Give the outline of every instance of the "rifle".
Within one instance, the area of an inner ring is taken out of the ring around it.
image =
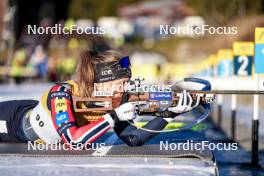
[[[134,91],[130,91],[126,92],[128,95],[128,101],[133,102],[143,101],[147,103],[136,107],[137,115],[149,115],[164,118],[173,118],[178,115],[166,109],[170,107],[176,106],[180,98],[179,93],[182,93],[182,90],[177,90],[177,86],[174,86],[178,83],[175,83],[172,87],[171,91],[163,92]],[[197,78],[186,78],[182,81],[190,82],[194,82],[199,83],[204,85],[203,90],[186,90],[191,95],[195,102],[199,97],[201,107],[204,109],[202,114],[198,115],[198,117],[193,121],[179,128],[171,130],[150,130],[142,127],[138,127],[130,121],[126,121],[138,129],[154,133],[168,132],[172,132],[189,129],[195,125],[200,123],[210,115],[211,109],[210,104],[215,102],[215,96],[221,94],[229,95],[233,94],[246,95],[260,94],[264,94],[263,90],[225,90],[211,90],[211,86],[209,82],[205,80]],[[79,112],[84,113],[84,112],[107,111],[114,110],[113,102],[115,101],[115,97],[104,97],[84,98],[73,96],[73,104],[75,112]],[[131,83],[137,85],[135,86],[141,88],[141,80],[139,79],[136,81],[130,81]]]
[[[127,92],[129,97],[128,102],[146,101],[146,104],[137,107],[137,115],[150,115],[167,118],[176,116],[175,114],[166,110],[169,106],[170,107],[176,106],[180,97],[179,94],[183,92],[175,89],[170,92],[137,92],[131,91],[133,92]],[[73,99],[73,105],[76,112],[86,112],[103,111],[107,111],[114,110],[113,104],[114,98],[112,97],[102,97],[86,98],[82,98],[74,96]],[[215,96],[219,94],[229,94],[227,95],[236,94],[244,95],[255,94],[264,94],[264,91],[244,90],[208,90],[210,91],[204,90],[187,90],[195,101],[198,98],[200,98],[200,105],[215,103]],[[196,78],[185,78],[184,81],[198,82],[204,84],[208,88],[211,86],[209,82],[205,80],[203,80]],[[137,88],[141,86],[139,79],[139,83],[132,82],[133,84],[137,84]]]
[[[182,90],[176,90],[176,86],[169,92],[145,92],[141,91],[135,92],[127,92],[129,97],[128,101],[135,102],[141,101],[145,101],[147,104],[138,106],[136,110],[138,115],[148,115],[165,118],[174,118],[177,114],[167,110],[169,106],[170,107],[176,106],[180,97],[178,93],[182,93]],[[155,133],[167,132],[171,132],[189,129],[195,125],[200,123],[209,116],[211,109],[210,104],[215,102],[215,96],[219,94],[238,94],[242,95],[257,94],[264,94],[264,91],[244,90],[211,90],[211,86],[208,81],[196,78],[185,78],[184,81],[188,82],[194,82],[203,84],[204,86],[202,90],[187,90],[195,101],[198,98],[200,98],[200,104],[204,110],[203,114],[199,115],[195,120],[188,124],[177,129],[169,130],[151,130],[140,127],[134,126],[136,125],[129,121],[127,122],[139,129],[150,132]],[[87,98],[73,97],[73,105],[76,112],[86,112],[103,111],[107,111],[114,110],[113,104],[115,97],[103,97]],[[136,82],[131,82],[138,87],[141,87],[140,80]]]

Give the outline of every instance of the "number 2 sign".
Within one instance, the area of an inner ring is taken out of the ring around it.
[[[234,74],[236,75],[243,76],[247,76],[252,75],[253,60],[254,50],[254,43],[252,42],[235,42],[233,43],[234,61]]]
[[[252,75],[252,70],[253,60],[252,56],[248,56],[242,55],[244,56],[235,56],[234,61],[234,65],[235,75],[244,76]]]

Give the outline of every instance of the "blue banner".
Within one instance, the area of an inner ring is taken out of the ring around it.
[[[264,73],[264,44],[256,44],[255,47],[255,72],[258,73]]]
[[[224,77],[231,76],[233,73],[233,68],[232,61],[230,60],[223,60],[219,63],[218,68],[218,75]]]

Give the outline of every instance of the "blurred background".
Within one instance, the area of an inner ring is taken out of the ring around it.
[[[253,68],[253,55],[247,58],[248,63],[247,70],[242,70],[243,75],[234,75],[234,60],[232,48],[235,41],[251,41],[254,51],[254,37],[255,27],[264,27],[264,0],[139,0],[11,0],[0,0],[0,101],[19,99],[40,99],[42,93],[50,88],[53,82],[64,81],[75,78],[75,70],[80,52],[88,48],[102,51],[108,49],[120,51],[125,55],[129,55],[132,63],[132,77],[140,76],[151,82],[162,82],[169,83],[187,77],[193,76],[206,77],[219,89],[254,89]],[[219,173],[227,172],[223,175],[240,175],[235,172],[243,167],[230,171],[230,163],[249,161],[250,155],[243,150],[251,151],[251,130],[253,111],[253,96],[249,95],[233,98],[229,95],[222,96],[218,95],[211,117],[220,131],[244,147],[237,152],[224,152],[220,151],[216,159],[229,161],[223,165]],[[177,27],[191,25],[193,28],[204,25],[216,27],[222,26],[229,27],[237,27],[237,34],[196,35],[183,33],[163,35],[160,34],[160,25],[165,25]],[[57,25],[69,27],[76,25],[81,28],[92,27],[104,27],[106,32],[104,35],[96,34],[84,34],[80,35],[74,32],[70,34],[28,34],[27,25],[36,25],[40,27],[51,27]],[[263,167],[264,145],[264,104],[263,97],[261,97],[259,110],[260,124],[260,137],[259,148]],[[208,126],[206,132],[216,141],[226,140],[212,131],[215,127]],[[232,108],[235,100],[237,120],[230,121],[235,117]],[[249,174],[240,173],[244,175],[255,175],[250,169]]]
[[[121,1],[113,0],[55,0],[0,0],[0,83],[13,83],[17,84],[25,82],[47,82],[62,81],[73,78],[79,54],[83,49],[96,47],[99,51],[110,48],[131,56],[134,75],[139,75],[151,80],[168,80],[175,76],[185,77],[201,71],[207,66],[207,62],[202,62],[211,54],[222,48],[232,48],[233,41],[254,41],[254,27],[259,26],[264,26],[264,0],[206,0],[202,1],[198,0],[125,0]],[[189,24],[197,26],[206,24],[212,26],[238,26],[238,33],[234,35],[163,35],[159,34],[160,25],[180,26]],[[79,35],[75,33],[70,35],[60,34],[56,35],[48,34],[27,34],[27,25],[35,25],[44,27],[52,26],[59,23],[63,26],[70,26],[74,24],[80,27],[95,26],[103,26],[106,30],[106,35]],[[167,66],[172,63],[174,68]]]

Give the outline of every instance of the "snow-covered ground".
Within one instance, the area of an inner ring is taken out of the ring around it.
[[[244,102],[239,102],[238,100],[237,104],[236,119],[238,124],[241,125],[246,128],[251,129],[253,114],[253,101],[252,101],[248,102],[247,104]],[[228,96],[224,96],[224,99],[222,108],[223,120],[230,120],[231,116],[231,96],[227,95]],[[262,137],[264,137],[264,110],[260,105],[259,110],[259,135]],[[259,101],[262,102],[264,101],[264,97],[262,94]],[[252,95],[252,100],[253,100],[253,96]]]
[[[10,84],[4,85],[0,85],[0,101],[15,100],[24,99],[28,99],[39,100],[43,92],[48,90],[51,88],[52,84],[46,84],[35,83],[33,84],[26,84],[16,85]]]

